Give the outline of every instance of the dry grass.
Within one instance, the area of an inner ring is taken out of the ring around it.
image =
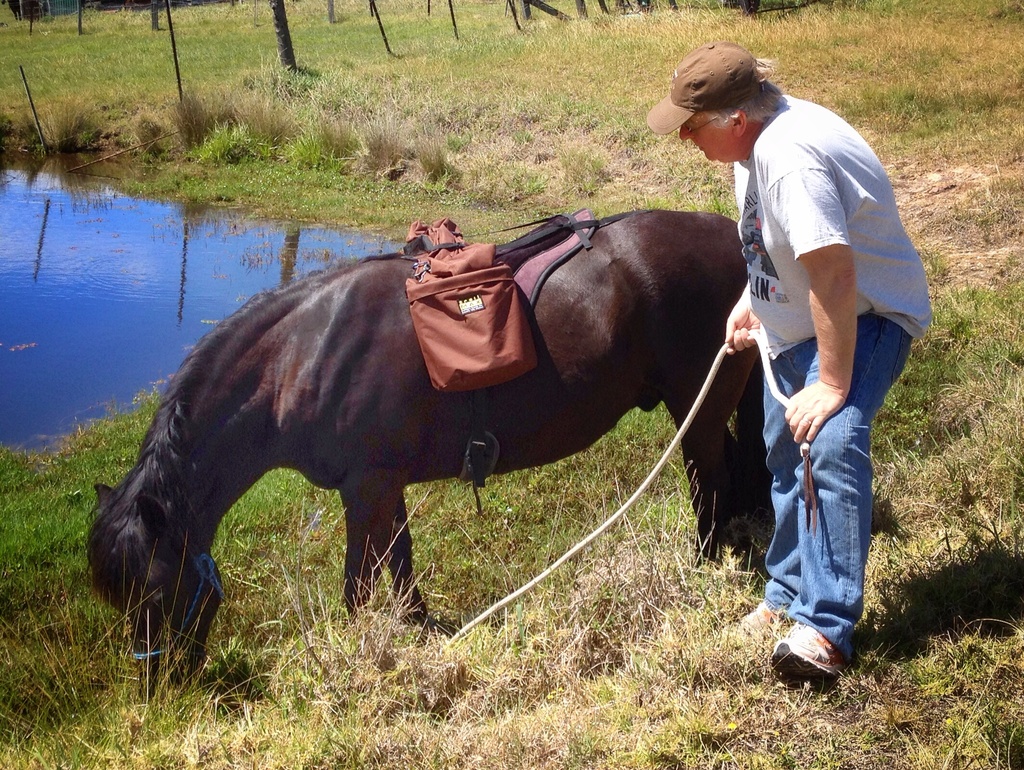
[[[430,182],[454,183],[458,181],[459,172],[449,160],[448,145],[443,138],[436,136],[424,136],[417,140],[415,153],[424,178]]]
[[[171,111],[173,125],[185,149],[194,149],[200,147],[213,133],[219,127],[228,125],[235,120],[233,105],[217,98],[205,98],[189,95],[176,104]]]
[[[883,3],[868,8],[838,3],[747,19],[711,6],[688,5],[680,12],[609,18],[594,13],[587,23],[563,24],[541,16],[522,34],[498,21],[499,8],[485,2],[460,9],[461,40],[455,41],[439,17],[425,25],[420,6],[398,4],[384,14],[399,58],[384,56],[375,24],[354,0],[339,3],[342,21],[330,27],[317,9],[298,5],[289,14],[301,69],[295,74],[279,68],[247,9],[205,8],[196,17],[183,10],[178,23],[187,100],[207,105],[208,116],[183,117],[156,43],[147,36],[144,56],[126,52],[120,85],[96,77],[94,62],[109,54],[95,38],[68,46],[62,62],[81,75],[108,120],[137,113],[141,94],[171,114],[186,147],[194,150],[215,125],[240,120],[217,112],[247,101],[246,136],[269,136],[276,147],[286,138],[315,135],[310,129],[325,118],[357,127],[364,155],[347,172],[397,180],[396,197],[417,196],[415,219],[429,206],[447,206],[466,231],[493,229],[494,220],[596,202],[609,211],[652,206],[734,212],[727,169],[715,168],[671,140],[650,137],[641,119],[649,105],[663,94],[672,68],[684,51],[708,38],[732,38],[777,61],[777,78],[790,92],[834,107],[866,133],[894,174],[914,236],[924,245],[972,244],[971,255],[989,271],[998,270],[1005,255],[988,256],[1019,235],[1013,208],[1021,187],[1024,131],[1015,117],[1022,105],[1017,3],[980,3],[947,10]],[[25,62],[40,104],[66,99],[66,80],[24,48],[10,27],[0,49],[15,50]],[[21,85],[14,76],[0,76],[0,97],[18,128],[6,143],[32,143],[31,123],[25,120]],[[240,189],[233,199],[256,198],[265,206],[302,211],[303,201],[288,193],[282,200]],[[390,206],[370,206],[374,223],[402,229],[408,219]],[[985,56],[977,56],[975,39],[962,28],[985,24]],[[138,43],[135,17],[109,31]],[[421,147],[425,135],[448,149],[444,157]],[[339,214],[353,224],[353,208],[342,201]],[[230,23],[230,37],[217,37],[216,24]],[[168,174],[202,174],[187,165]],[[439,179],[448,198],[437,201]],[[117,122],[102,132],[116,138]],[[319,198],[308,209],[322,212]]]
[[[100,128],[99,119],[94,108],[80,99],[69,99],[51,106],[45,111],[41,111],[39,116],[41,129],[50,152],[69,153],[80,152],[93,148],[99,136]]]
[[[363,129],[363,152],[359,161],[362,168],[371,175],[396,180],[404,174],[407,166],[407,159],[410,154],[407,141],[408,132],[398,119],[390,112],[367,121]]]

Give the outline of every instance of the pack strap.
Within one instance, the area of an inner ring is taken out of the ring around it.
[[[537,225],[548,225],[524,236],[515,242],[517,247],[525,247],[548,237],[554,232],[562,230],[570,230],[576,232],[585,243],[585,248],[589,249],[592,245],[589,239],[589,230],[598,229],[647,210],[636,210],[621,213],[602,218],[576,219],[573,214],[565,214],[555,215],[508,227],[483,233],[476,237],[492,235],[498,233],[509,232]]]

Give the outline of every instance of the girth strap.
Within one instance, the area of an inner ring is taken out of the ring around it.
[[[464,454],[462,471],[459,480],[472,482],[478,514],[482,514],[482,506],[478,490],[485,486],[486,478],[494,471],[500,452],[500,448],[496,437],[486,430],[488,408],[486,387],[471,391],[471,422],[470,437]]]

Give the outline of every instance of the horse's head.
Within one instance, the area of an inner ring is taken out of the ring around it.
[[[116,489],[97,484],[98,508],[88,543],[88,552],[94,586],[98,593],[126,615],[132,630],[132,653],[144,666],[145,680],[153,684],[161,664],[169,666],[174,674],[189,674],[199,669],[205,658],[205,641],[223,596],[219,574],[210,554],[193,549],[185,530],[167,508],[168,504],[148,494],[135,492],[130,479]]]

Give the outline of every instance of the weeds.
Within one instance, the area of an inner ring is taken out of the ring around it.
[[[449,160],[446,143],[441,139],[432,136],[421,138],[417,144],[416,155],[425,178],[431,182],[456,181],[458,174],[457,170]]]
[[[950,222],[951,234],[964,239],[978,242],[990,246],[1020,239],[1024,234],[1018,211],[1019,204],[1024,196],[1024,180],[996,176],[984,184],[971,199],[965,201],[965,206],[956,210]]]
[[[172,109],[172,121],[185,149],[192,150],[201,146],[216,129],[229,125],[234,122],[234,110],[229,104],[188,95]]]
[[[3,152],[6,148],[10,137],[14,136],[14,127],[13,122],[9,116],[3,113],[0,113],[0,152]]]
[[[268,157],[272,148],[260,137],[253,134],[247,127],[240,125],[224,125],[214,129],[204,142],[195,149],[194,153],[197,158],[206,162],[233,165],[248,160],[253,160]]]
[[[312,73],[302,70],[294,71],[263,64],[259,72],[243,79],[243,86],[252,93],[258,95],[267,95],[276,102],[283,104],[294,103],[300,103],[307,99],[316,87],[319,78]]]
[[[363,134],[363,154],[359,160],[362,168],[376,177],[385,177],[393,180],[401,177],[406,168],[407,142],[404,129],[398,120],[390,113],[367,122]]]
[[[41,118],[42,130],[48,149],[52,152],[68,153],[85,151],[92,148],[99,136],[99,123],[93,109],[78,100],[69,100],[57,104],[48,110]]]
[[[234,110],[237,125],[244,126],[247,132],[258,140],[260,144],[267,148],[267,159],[279,158],[281,148],[299,132],[294,116],[270,98],[251,97],[237,101]]]
[[[566,181],[564,186],[568,195],[572,197],[590,198],[596,195],[608,179],[605,160],[596,154],[573,148],[564,150],[559,155],[559,161]]]
[[[467,165],[465,183],[476,197],[484,203],[495,205],[510,202],[517,203],[536,198],[549,188],[549,178],[547,173],[528,164],[514,161],[504,160],[499,163],[494,159],[488,160],[476,160]]]
[[[131,131],[131,141],[133,146],[140,147],[144,153],[150,156],[159,156],[169,151],[170,147],[170,138],[174,133],[167,123],[164,123],[161,117],[147,112],[143,112],[133,117]]]
[[[361,146],[361,140],[354,129],[342,121],[332,121],[323,119],[313,130],[298,137],[289,145],[285,152],[286,156],[293,161],[309,168],[328,168],[340,171],[346,170],[358,156]]]

